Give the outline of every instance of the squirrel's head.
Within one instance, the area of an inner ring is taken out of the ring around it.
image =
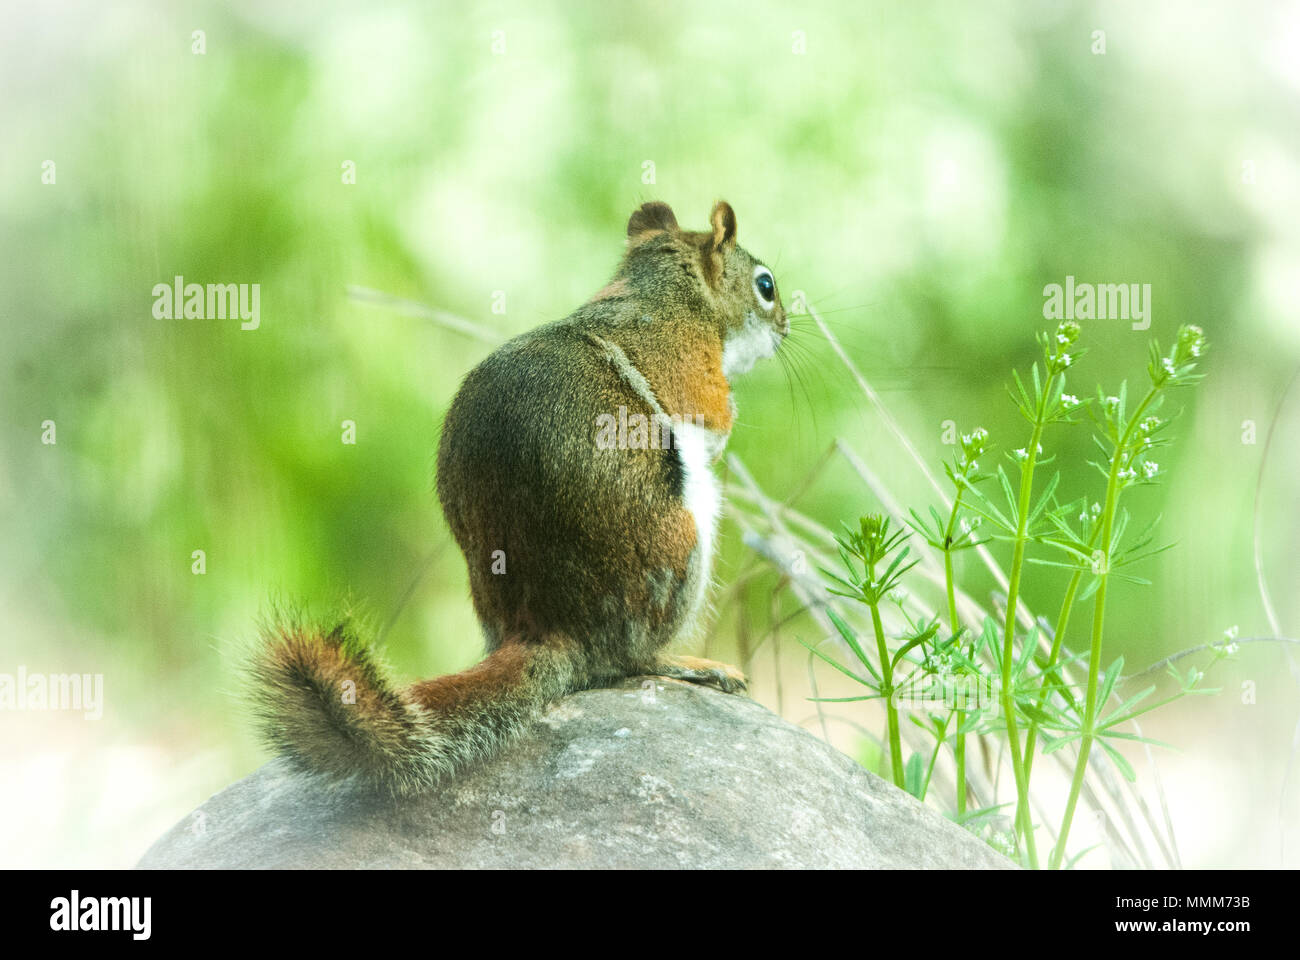
[[[685,322],[703,324],[715,331],[723,346],[723,372],[727,377],[748,371],[760,359],[773,355],[787,334],[789,325],[772,271],[736,243],[736,216],[730,205],[721,200],[712,208],[709,231],[682,231],[671,208],[663,202],[645,203],[632,214],[628,224],[628,248],[620,274],[643,294],[663,302],[672,314],[685,318]]]

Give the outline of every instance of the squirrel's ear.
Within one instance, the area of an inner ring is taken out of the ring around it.
[[[645,232],[653,230],[673,232],[678,230],[678,224],[672,209],[664,202],[647,202],[631,214],[627,227],[628,238],[634,238]]]
[[[735,215],[731,206],[727,202],[719,200],[714,206],[711,213],[710,220],[713,230],[712,245],[715,250],[724,250],[735,243],[737,228]]]
[[[701,252],[701,262],[705,278],[711,285],[716,286],[723,272],[726,254],[736,245],[736,220],[734,212],[730,205],[724,201],[719,201],[714,205],[711,215],[712,235],[704,242]]]

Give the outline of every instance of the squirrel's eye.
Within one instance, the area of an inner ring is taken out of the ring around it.
[[[755,268],[753,282],[755,292],[761,304],[767,309],[771,309],[775,303],[775,283],[772,273],[765,267],[759,266]]]

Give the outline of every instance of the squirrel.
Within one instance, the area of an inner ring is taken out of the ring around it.
[[[739,693],[746,688],[742,672],[726,663],[664,653],[666,647],[690,634],[706,604],[722,494],[712,468],[728,438],[736,412],[730,380],[776,352],[790,329],[772,271],[736,242],[736,216],[721,200],[711,209],[710,231],[683,231],[667,203],[645,202],[628,219],[626,250],[612,280],[569,317],[522,334],[499,347],[466,376],[446,415],[437,454],[436,489],[448,525],[467,563],[473,605],[485,636],[486,657],[464,672],[394,688],[370,648],[346,621],[326,630],[295,622],[269,626],[254,663],[254,701],[264,738],[296,768],[333,782],[358,781],[396,797],[419,794],[500,749],[553,702],[570,693],[637,675],[665,676]]]

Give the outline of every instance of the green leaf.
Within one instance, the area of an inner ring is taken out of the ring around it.
[[[1078,853],[1069,859],[1064,868],[1064,869],[1069,870],[1073,869],[1080,859],[1088,853],[1104,845],[1099,843],[1088,847]]]
[[[1007,502],[1010,515],[1018,515],[1018,501],[1013,491],[1010,483],[1003,468],[999,466],[997,474],[1003,489]]]
[[[1120,553],[1118,546],[1122,541],[1123,537],[1128,525],[1130,515],[1126,509],[1120,509],[1118,514],[1115,519],[1112,531],[1112,538],[1109,553],[1112,557]]]
[[[855,600],[860,603],[866,603],[862,593],[851,593],[839,590],[827,588],[828,593],[835,596],[839,596]]]
[[[1076,598],[1076,604],[1084,601],[1091,597],[1096,591],[1100,584],[1100,578],[1093,575],[1083,589]]]
[[[799,638],[800,643],[804,646],[814,655],[840,672],[856,681],[863,686],[874,689],[875,685],[865,678],[858,675],[837,661],[837,660]],[[880,678],[876,676],[876,682],[880,683]]]
[[[1105,739],[1098,740],[1106,753],[1119,769],[1124,777],[1131,782],[1136,782],[1136,773],[1131,765],[1118,750],[1111,746]]]
[[[1011,373],[1017,389],[1014,393],[1008,387],[1008,393],[1024,417],[1032,423],[1033,417],[1031,410],[1033,406],[1028,393],[1018,371],[1014,370]]]
[[[1107,738],[1128,740],[1141,743],[1158,746],[1172,750],[1179,750],[1176,746],[1163,741],[1134,734],[1123,733],[1108,731],[1098,735]]]
[[[1131,583],[1142,586],[1150,586],[1153,581],[1127,574],[1116,573],[1112,567],[1111,575],[1114,579],[1125,582]]]
[[[1106,727],[1115,725],[1126,721],[1130,716],[1129,712],[1131,708],[1151,694],[1156,689],[1154,685],[1150,685],[1123,702],[1120,706],[1110,713],[1109,718],[1101,725]],[[1130,714],[1135,717],[1140,714]]]
[[[1082,733],[1075,733],[1059,738],[1049,738],[1044,735],[1045,744],[1043,752],[1049,754],[1061,749],[1082,736]]]
[[[995,653],[1001,650],[998,634],[998,626],[991,616],[985,616],[975,651],[976,656],[984,648],[991,648]]]
[[[963,826],[970,826],[982,820],[989,819],[1002,809],[1013,805],[1010,802],[1000,804],[967,811],[955,818],[955,822]]]
[[[831,571],[823,567],[819,567],[819,570],[828,578],[856,592],[852,596],[860,595],[860,585],[844,579]]]
[[[1014,533],[1015,527],[982,495],[967,503],[971,510],[1008,534]]]
[[[840,617],[833,608],[827,606],[826,612],[833,625],[861,663],[865,666],[875,679],[880,682],[881,678],[858,642],[856,637],[852,630]]]
[[[904,775],[904,787],[906,791],[918,799],[923,799],[922,789],[924,776],[924,760],[919,753],[914,752],[909,758],[905,766]]]
[[[1021,706],[1021,712],[1039,726],[1050,729],[1055,728],[1064,728],[1060,714],[1043,710],[1034,705],[1026,703]]]
[[[1121,656],[1105,671],[1099,696],[1096,702],[1103,705],[1108,702],[1109,697],[1117,681],[1125,659]]]
[[[944,550],[943,538],[943,531],[941,526],[936,526],[936,530],[932,531],[927,524],[914,509],[908,508],[913,519],[906,521],[930,546],[938,550]]]
[[[909,554],[910,548],[904,547],[895,557],[886,569],[884,573],[880,578],[880,583],[885,583],[889,581],[893,573]]]
[[[1023,676],[1038,646],[1039,629],[1035,625],[1023,641],[1021,656],[1014,665],[1013,676],[1018,679]]]
[[[1060,472],[1054,473],[1044,489],[1036,506],[1032,508],[1028,519],[1028,523],[1032,524],[1045,509],[1049,503],[1054,492],[1060,481]]]
[[[1078,563],[1069,563],[1029,557],[1025,558],[1025,562],[1030,564],[1055,567],[1072,570],[1077,570],[1082,569]]]
[[[913,638],[903,645],[899,649],[893,656],[891,660],[891,668],[896,667],[900,661],[908,651],[920,645],[930,638],[929,636],[921,635]]]
[[[1112,568],[1122,565],[1137,563],[1172,549],[1177,543],[1173,542],[1144,552],[1137,552],[1135,547],[1131,548],[1112,564]]]

